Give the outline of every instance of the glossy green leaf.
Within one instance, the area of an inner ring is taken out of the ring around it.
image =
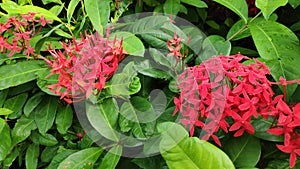
[[[93,25],[95,30],[97,31],[102,35],[103,35],[105,27],[109,19],[110,13],[110,1],[108,0],[88,0],[84,0],[85,9],[87,13],[88,17],[89,17]]]
[[[274,135],[266,131],[271,128],[273,122],[273,118],[269,118],[267,121],[266,119],[262,117],[257,117],[259,118],[253,119],[251,120],[251,124],[252,124],[255,130],[254,136],[264,140],[272,141],[277,142],[283,142],[284,138],[283,136]]]
[[[36,72],[44,70],[46,68],[43,68],[44,62],[42,61],[32,60],[28,60],[30,61],[17,62],[16,64],[4,65],[0,67],[0,90],[19,85],[33,80],[37,78],[35,74]]]
[[[31,131],[36,129],[37,127],[33,119],[29,119],[23,116],[21,118],[17,120],[17,122],[14,127],[12,131],[12,137],[14,146],[15,145],[25,140],[31,133]]]
[[[218,3],[219,3],[224,6],[228,8],[241,17],[241,19],[245,22],[243,23],[247,23],[248,17],[248,8],[247,4],[245,0],[213,0]]]
[[[4,104],[4,108],[5,108],[9,109],[13,111],[13,113],[9,115],[9,118],[12,119],[19,118],[22,114],[23,111],[22,110],[25,103],[27,99],[28,95],[28,93],[23,93],[21,94],[20,94],[11,98],[7,99]]]
[[[57,114],[56,118],[55,123],[57,127],[58,132],[61,134],[66,134],[67,132],[67,131],[72,124],[73,118],[73,111],[71,106],[69,105],[67,105],[67,106],[59,108]]]
[[[57,169],[60,163],[69,156],[74,153],[78,151],[75,150],[67,149],[60,147],[57,151],[57,153],[53,158],[50,163],[47,167],[46,169]],[[61,150],[62,149],[64,150]]]
[[[42,162],[48,163],[52,162],[51,161],[55,156],[56,155],[57,155],[58,146],[47,146],[42,152],[40,157]]]
[[[0,90],[0,106],[1,108],[6,100],[9,90],[7,89],[3,90]]]
[[[170,14],[174,16],[172,17],[175,17],[179,11],[180,9],[180,0],[166,0],[166,1],[163,6],[163,9],[165,14]]]
[[[9,109],[5,108],[0,108],[0,115],[8,115],[13,113],[13,111]]]
[[[213,54],[213,56],[216,56],[221,54],[222,55],[230,55],[231,47],[231,43],[228,41],[224,41],[226,40],[222,37],[217,35],[211,35],[206,38],[203,43],[203,48],[205,49],[210,48],[214,48],[215,52],[216,53],[207,53],[209,54]],[[203,58],[208,58],[212,57],[212,56],[206,55],[203,56]]]
[[[71,20],[72,17],[77,5],[78,5],[78,4],[80,0],[70,0],[69,4],[67,8],[67,16],[68,24],[70,24]]]
[[[288,2],[288,0],[256,0],[255,3],[256,7],[260,9],[265,19],[268,20],[270,15],[278,8],[281,6],[285,6]]]
[[[300,5],[300,1],[296,0],[288,0],[289,4],[295,9]]]
[[[1,117],[0,119],[0,137],[2,141],[1,140],[0,149],[0,161],[3,161],[6,157],[10,151],[12,144],[11,146],[12,142],[10,132],[10,128],[6,122]]]
[[[16,159],[21,153],[20,152],[17,148],[13,148],[15,149],[11,149],[13,150],[8,154],[3,162],[4,169],[6,166],[7,168],[11,167],[13,163]]]
[[[14,54],[13,56],[9,57],[6,56],[8,55],[0,54],[0,65],[2,65],[4,63],[10,62],[14,60],[20,59],[24,59],[27,58],[27,55],[19,54]]]
[[[52,7],[49,11],[58,16],[62,11],[64,7],[64,3],[60,5],[56,5]]]
[[[145,52],[145,48],[141,40],[138,38],[133,34],[129,32],[121,32],[121,31],[111,35],[111,37],[117,36],[115,37],[120,40],[122,39],[123,41],[123,45],[122,43],[123,50],[124,50],[129,54],[135,56],[139,56],[143,57]]]
[[[298,57],[300,54],[300,50],[299,41],[297,37],[293,32],[283,25],[279,23],[272,21],[263,21],[257,22],[253,22],[249,24],[250,31],[259,54],[265,61],[271,72],[271,74],[276,81],[279,81],[280,76],[284,77],[287,80],[292,80],[300,78],[300,69],[298,69],[298,65],[300,65],[300,58]],[[287,98],[290,98],[297,86],[296,84],[292,85],[287,85]]]
[[[236,167],[255,167],[258,162],[260,158],[261,153],[261,149],[260,140],[257,138],[253,136],[248,134],[244,134],[243,136],[232,138],[226,141],[222,147],[226,153],[230,158]]]
[[[44,95],[44,93],[43,92],[39,92],[28,99],[23,109],[25,116],[27,116],[27,118],[30,114],[36,107],[41,102]]]
[[[117,123],[119,110],[116,100],[112,98],[111,98],[103,100],[100,104],[94,104],[90,102],[86,102],[86,109],[87,117],[89,121],[96,131],[97,131],[104,137],[113,141],[118,142],[119,138],[118,134],[116,130]]]
[[[96,161],[99,157],[103,151],[103,149],[99,147],[94,147],[86,149],[77,152],[69,156],[60,163],[57,169],[62,169],[71,168],[78,169],[80,168],[91,169]]]
[[[160,151],[167,164],[170,169],[194,168],[201,169],[213,169],[220,168],[233,169],[235,168],[228,156],[221,150],[210,143],[206,141],[201,140],[195,137],[188,137],[187,131],[181,126],[177,124],[169,122],[159,124],[159,130],[162,131],[162,139],[160,145]]]
[[[174,66],[176,63],[175,64],[176,60],[171,58],[175,58],[173,57],[168,57],[159,50],[154,48],[149,48],[149,52],[151,56],[157,63],[167,67],[169,68],[173,68],[171,67]]]
[[[228,33],[226,38],[229,39],[229,38],[234,41],[235,40],[237,40],[245,38],[251,36],[250,31],[249,29],[245,27],[246,28],[242,29],[245,25],[244,21],[242,20],[240,20],[234,24],[230,29]]]
[[[30,144],[27,149],[26,152],[25,157],[25,161],[26,169],[36,169],[38,164],[39,150],[39,145],[37,144]]]
[[[121,145],[117,145],[110,149],[104,157],[98,169],[115,169],[120,159],[122,152],[122,147]]]
[[[58,96],[52,92],[52,91],[46,86],[51,85],[58,83],[58,79],[59,75],[57,74],[51,75],[49,78],[48,76],[50,73],[50,69],[48,69],[38,72],[37,73],[38,78],[37,80],[37,84],[40,89],[44,92],[50,95],[51,95]]]
[[[47,146],[53,146],[59,143],[58,142],[57,140],[53,135],[45,133],[47,134],[43,135],[42,135],[35,131],[33,131],[31,135],[30,136],[30,137],[33,142],[33,143],[42,145]]]
[[[50,3],[54,3],[61,4],[61,0],[42,0],[43,4],[46,5]]]
[[[235,54],[240,53],[243,55],[248,56],[257,56],[259,55],[257,51],[255,50],[250,49],[248,48],[237,46],[233,46],[231,50],[231,54]]]
[[[60,29],[56,29],[54,32],[58,35],[65,38],[71,39],[72,37],[72,35],[68,34],[70,33],[64,32],[64,31]]]
[[[208,7],[206,3],[204,1],[198,0],[180,0],[181,2],[194,6],[198,8],[207,8]]]
[[[42,135],[45,135],[47,131],[51,128],[55,119],[58,103],[57,98],[53,97],[44,97],[42,101],[34,110],[31,114],[30,116],[34,118],[36,124],[39,131]]]

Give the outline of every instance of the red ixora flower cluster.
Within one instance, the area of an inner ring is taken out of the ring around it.
[[[53,74],[59,74],[58,83],[48,86],[49,89],[56,94],[60,95],[62,99],[69,103],[82,100],[89,97],[92,94],[97,94],[105,87],[105,83],[113,74],[117,70],[119,61],[121,61],[125,56],[125,52],[122,47],[122,40],[118,41],[115,37],[112,41],[109,38],[109,31],[107,31],[106,37],[101,36],[97,33],[93,35],[86,35],[86,37],[81,36],[81,40],[77,40],[73,39],[69,44],[62,43],[65,53],[61,51],[49,50],[49,51],[54,58],[49,60],[45,58],[44,59],[52,68],[51,73],[49,76]],[[97,91],[97,93],[93,92]]]
[[[267,119],[271,116],[276,121],[272,127],[267,131],[275,135],[284,135],[284,145],[276,145],[280,150],[290,154],[290,166],[293,167],[295,165],[296,155],[300,155],[300,103],[290,108],[286,103],[284,99],[285,95],[279,95],[274,98],[274,93],[271,87],[273,84],[282,85],[285,90],[286,85],[294,83],[300,83],[300,80],[287,81],[281,77],[279,82],[272,82],[267,79],[266,75],[271,74],[267,66],[255,59],[251,60],[247,57],[240,54],[229,56],[220,56],[211,58],[205,61],[201,64],[197,66],[191,67],[178,76],[177,82],[180,93],[178,98],[173,98],[176,106],[174,114],[179,110],[182,116],[181,123],[190,129],[190,136],[194,135],[194,131],[195,127],[199,127],[203,130],[200,135],[201,139],[207,140],[211,137],[221,147],[221,143],[215,133],[219,131],[220,129],[227,133],[230,131],[235,131],[234,137],[241,136],[245,131],[250,134],[254,134],[254,129],[251,123],[251,118],[261,116]],[[248,65],[241,63],[246,60],[251,63]]]
[[[30,12],[27,14],[22,14],[9,17],[5,23],[0,23],[0,53],[8,53],[9,58],[10,57],[16,53],[23,52],[24,55],[37,55],[34,53],[34,49],[30,44],[30,40],[32,37],[40,32],[41,28],[52,21],[48,20],[46,20],[42,15],[39,19],[35,19],[38,17],[36,17],[37,13]],[[36,26],[39,25],[39,29],[37,31]]]

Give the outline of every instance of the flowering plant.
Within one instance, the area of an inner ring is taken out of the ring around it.
[[[300,102],[299,95],[300,72],[299,19],[295,17],[300,5],[298,1],[279,0],[272,2],[261,0],[153,0],[126,0],[122,1],[100,0],[43,0],[39,1],[21,0],[3,0],[0,6],[0,168],[46,168],[50,169],[77,168],[121,169],[125,168],[140,169],[225,168],[229,169],[262,168],[267,169],[300,168],[300,142]]]

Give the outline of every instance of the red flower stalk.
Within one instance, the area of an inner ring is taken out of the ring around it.
[[[7,19],[8,20],[4,23],[0,23],[0,53],[3,53],[8,54],[9,57],[15,54],[16,53],[23,52],[23,54],[28,56],[32,55],[34,56],[38,55],[34,53],[34,48],[30,46],[30,39],[35,35],[39,33],[39,31],[36,32],[35,25],[36,23],[40,23],[40,29],[46,25],[48,23],[53,22],[49,20],[47,20],[42,16],[41,15],[40,19],[35,19],[36,17],[36,13],[29,12],[31,13],[13,16]]]
[[[90,95],[99,93],[105,86],[105,82],[111,77],[118,67],[118,63],[125,57],[125,53],[122,47],[122,40],[109,40],[109,32],[105,38],[96,33],[95,35],[86,35],[85,39],[81,34],[81,40],[77,40],[73,39],[69,44],[62,43],[65,53],[59,51],[51,50],[49,51],[53,57],[53,60],[44,59],[52,68],[51,73],[49,76],[53,74],[59,74],[58,84],[50,85],[47,87],[56,94],[60,95],[62,99],[69,103],[82,100],[89,97]]]

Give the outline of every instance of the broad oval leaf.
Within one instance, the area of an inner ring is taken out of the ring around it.
[[[51,161],[55,156],[56,155],[57,155],[58,146],[47,146],[49,147],[45,147],[45,148],[42,152],[40,157],[41,161],[46,163],[50,163]]]
[[[173,16],[174,18],[180,10],[180,0],[166,0],[166,1],[163,6],[163,9],[165,14],[169,14]]]
[[[0,108],[0,115],[8,115],[12,113],[13,113],[13,111],[9,109],[5,108]]]
[[[74,153],[78,151],[76,150],[67,149],[60,147],[57,151],[57,153],[53,158],[50,163],[47,167],[46,169],[55,169],[53,168],[57,169],[60,163],[69,156]]]
[[[2,139],[0,146],[0,161],[3,161],[6,157],[10,151],[12,142],[10,134],[10,129],[7,123],[1,118],[0,119],[0,135],[1,141]]]
[[[208,7],[206,3],[204,1],[198,0],[181,0],[179,1],[193,6],[194,6],[198,8],[207,8]]]
[[[233,40],[237,40],[245,38],[251,36],[250,31],[246,26],[245,28],[245,24],[243,20],[240,20],[234,24],[230,29],[228,33],[226,38],[235,41]]]
[[[25,163],[26,169],[36,169],[38,164],[39,150],[39,145],[34,143],[29,145],[26,151],[25,158]]]
[[[30,117],[33,117],[39,131],[42,135],[45,135],[47,131],[51,128],[55,119],[56,114],[57,110],[58,103],[57,98],[53,97],[44,97],[42,101],[34,110],[30,115]]]
[[[58,142],[57,140],[53,135],[49,134],[42,135],[35,131],[33,131],[31,135],[30,136],[30,137],[33,142],[33,143],[42,145],[47,146],[53,146],[59,143]]]
[[[4,65],[0,67],[0,90],[19,85],[33,80],[37,78],[35,74],[37,72],[44,70],[43,65],[45,65],[43,61],[31,60],[28,61],[18,62],[16,64]]]
[[[42,100],[42,98],[44,95],[44,93],[42,92],[40,92],[36,94],[28,99],[23,109],[25,116],[27,116],[27,118],[30,114],[35,108]]]
[[[71,168],[78,169],[80,168],[91,169],[96,161],[99,157],[103,151],[103,149],[99,147],[91,147],[93,148],[88,148],[77,152],[72,154],[62,161],[59,165],[57,169],[62,169]]]
[[[161,153],[167,164],[170,169],[181,169],[185,168],[206,169],[217,169],[222,168],[231,169],[235,169],[235,168],[228,156],[221,150],[210,143],[206,141],[201,140],[195,137],[188,137],[187,131],[181,126],[173,123],[168,122],[166,123],[162,123],[160,127],[164,128],[168,131],[164,133],[160,145],[160,149]],[[175,134],[179,132],[179,136]],[[178,140],[178,136],[182,140]]]
[[[261,153],[261,149],[260,140],[257,138],[253,136],[248,134],[244,134],[243,136],[232,138],[228,140],[224,144],[223,148],[226,153],[230,158],[234,164],[236,168],[243,167],[255,167],[258,162],[260,158]]]
[[[97,169],[115,169],[120,159],[122,152],[122,146],[118,145],[110,149],[104,157],[102,161],[101,162],[100,167]]]
[[[224,6],[228,8],[241,17],[245,23],[247,23],[248,17],[248,8],[247,4],[245,0],[213,0],[218,3],[219,3]]]
[[[256,0],[255,3],[256,7],[260,9],[265,19],[268,20],[270,15],[278,8],[281,6],[285,6],[288,2],[288,0]]]
[[[102,102],[98,104],[94,104],[88,101],[86,103],[86,109],[87,117],[89,121],[96,131],[100,133],[101,135],[110,140],[117,142],[119,141],[119,136],[116,130],[117,123],[119,110],[118,111],[118,106],[116,100],[112,98],[109,98],[102,101]]]
[[[25,140],[31,133],[31,131],[36,129],[37,127],[33,119],[29,119],[23,116],[21,118],[17,120],[17,122],[14,127],[12,131],[12,137],[14,146],[15,145]]]
[[[9,115],[9,118],[12,119],[19,118],[22,114],[22,109],[27,99],[28,95],[28,93],[24,93],[20,94],[11,98],[7,99],[4,104],[4,108],[7,108],[13,111],[13,113]]]
[[[58,132],[61,134],[66,134],[69,127],[71,127],[73,119],[73,112],[72,107],[68,104],[67,106],[63,107],[59,107],[58,110],[56,118],[55,123],[57,127]]]
[[[87,13],[88,17],[89,17],[95,29],[102,35],[104,34],[104,30],[107,23],[109,19],[110,13],[110,1],[108,0],[84,0],[85,9]]]
[[[300,69],[297,68],[300,64],[300,50],[299,41],[297,37],[293,32],[283,25],[279,23],[272,21],[268,21],[262,20],[258,22],[253,22],[249,24],[249,28],[256,47],[258,51],[260,56],[264,59],[271,72],[271,74],[276,81],[279,81],[280,76],[284,77],[287,80],[292,80],[300,78]],[[296,84],[292,85],[287,85],[287,98],[290,98],[294,92],[297,86]]]

